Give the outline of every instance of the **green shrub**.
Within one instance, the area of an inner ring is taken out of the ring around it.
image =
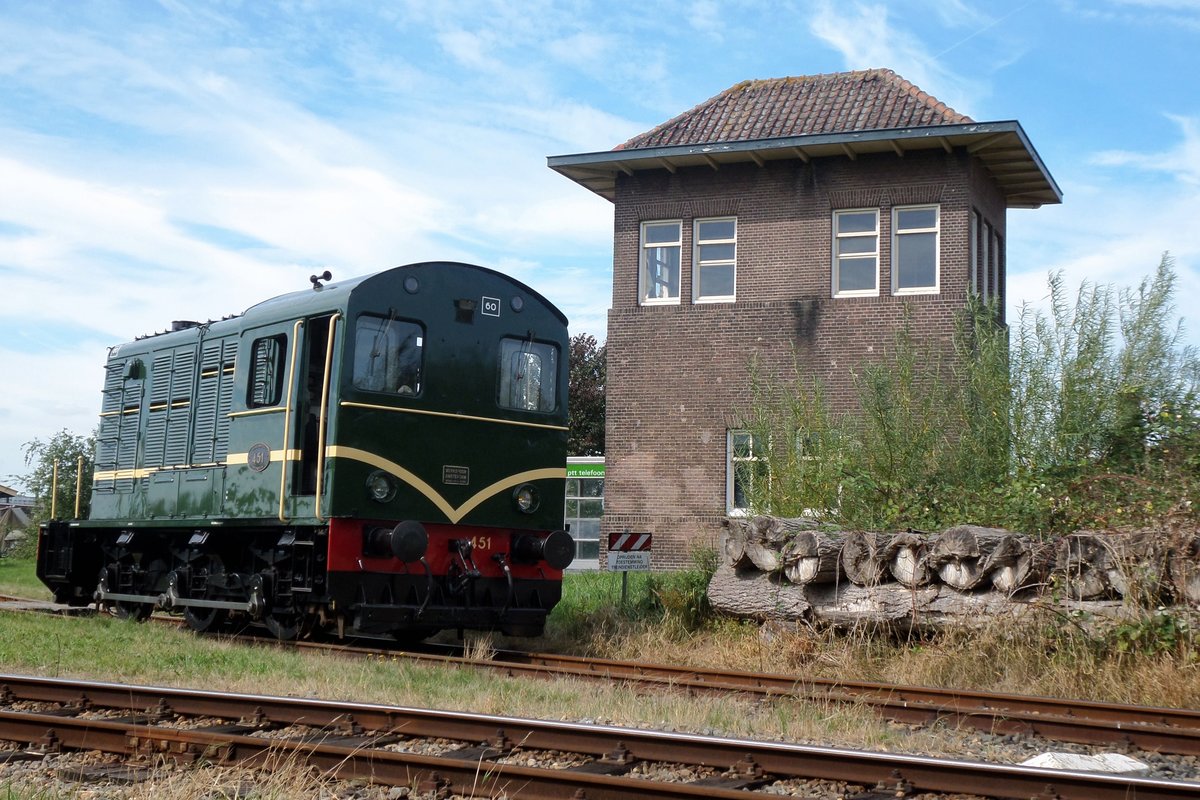
[[[972,299],[958,320],[954,358],[944,361],[902,327],[887,363],[867,362],[854,374],[860,413],[834,414],[820,385],[797,366],[792,382],[766,378],[752,367],[751,402],[740,423],[754,434],[759,459],[738,464],[761,474],[744,476],[753,510],[785,516],[813,515],[846,527],[936,529],[966,522],[1007,527],[1033,534],[1051,534],[1088,527],[1147,525],[1168,515],[1200,513],[1195,500],[1200,489],[1200,361],[1194,348],[1185,345],[1173,304],[1175,278],[1171,259],[1164,255],[1154,275],[1130,291],[1086,283],[1071,297],[1059,273],[1049,276],[1050,304],[1046,314],[1024,307],[1012,331],[998,324],[999,308]]]
[[[1107,637],[1107,643],[1118,654],[1138,654],[1150,656],[1164,655],[1179,658],[1188,663],[1196,663],[1200,658],[1197,648],[1200,641],[1187,620],[1164,609],[1158,609],[1152,613],[1118,625]]]

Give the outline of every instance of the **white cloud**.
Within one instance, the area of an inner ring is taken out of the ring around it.
[[[612,36],[591,31],[578,31],[561,38],[550,40],[546,47],[547,52],[553,59],[576,68],[588,70],[605,65],[618,48],[618,43]]]
[[[887,67],[961,113],[971,116],[971,110],[985,90],[981,85],[953,73],[931,54],[929,44],[891,22],[888,5],[863,3],[835,4],[823,1],[810,19],[810,32],[839,53],[848,69],[863,69]]]
[[[695,30],[719,41],[722,39],[722,34],[726,27],[721,10],[721,4],[712,0],[697,0],[691,4],[686,15],[686,22]]]
[[[1200,345],[1200,316],[1192,299],[1200,295],[1200,226],[1194,224],[1200,213],[1200,128],[1196,118],[1175,117],[1181,136],[1176,145],[1160,153],[1112,152],[1099,153],[1076,174],[1065,176],[1065,205],[1009,215],[1009,299],[1014,302],[1024,298],[1039,306],[1046,293],[1046,273],[1061,268],[1069,286],[1077,286],[1082,280],[1132,288],[1153,272],[1164,252],[1169,252],[1175,261],[1177,280],[1177,303],[1190,341]],[[1158,180],[1146,181],[1146,173],[1152,173]]]
[[[38,374],[0,403],[0,476],[20,472],[19,444],[65,427],[85,433],[94,427],[105,347],[167,327],[172,319],[216,319],[278,294],[307,287],[307,275],[327,265],[340,279],[426,258],[475,261],[521,276],[570,316],[573,330],[603,335],[611,286],[611,205],[546,168],[545,155],[608,147],[641,129],[635,124],[554,92],[543,65],[527,62],[527,51],[551,58],[556,40],[574,49],[575,66],[560,47],[557,64],[600,71],[609,44],[605,33],[567,33],[514,11],[493,15],[477,14],[478,30],[462,24],[470,15],[437,20],[442,42],[466,68],[429,74],[419,56],[390,50],[361,28],[335,31],[349,46],[326,61],[307,61],[301,68],[280,41],[301,51],[319,49],[325,41],[303,14],[271,29],[280,39],[257,38],[238,20],[203,13],[179,28],[114,22],[109,31],[83,25],[54,28],[0,19],[0,99],[18,90],[35,102],[11,108],[0,131],[0,270],[10,302],[0,323],[4,363],[19,374]],[[53,59],[27,57],[30,41],[56,54]]]
[[[8,373],[21,379],[6,381],[4,401],[0,406],[0,483],[16,487],[21,483],[14,478],[29,472],[22,458],[23,446],[35,439],[45,440],[64,429],[80,435],[88,435],[96,427],[100,406],[100,387],[104,384],[103,365],[106,352],[101,345],[33,354],[0,347],[0,356]]]
[[[1163,173],[1194,185],[1200,185],[1200,117],[1190,117],[1170,114],[1166,116],[1178,125],[1182,134],[1182,140],[1177,146],[1163,153],[1141,153],[1126,151],[1107,151],[1097,154],[1094,159],[1095,163],[1106,166],[1129,166],[1144,170]]]
[[[1176,11],[1188,11],[1200,13],[1200,0],[1108,0],[1112,4],[1118,6],[1132,6],[1140,8],[1161,9]]]
[[[1176,29],[1200,31],[1200,3],[1195,0],[1104,0],[1098,3],[1091,0],[1080,2],[1076,0],[1060,0],[1060,4],[1067,10],[1086,19],[1098,19],[1121,25],[1136,26],[1151,29]]]

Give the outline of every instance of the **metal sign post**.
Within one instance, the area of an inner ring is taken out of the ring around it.
[[[627,601],[628,571],[649,571],[651,567],[652,533],[633,533],[626,531],[621,533],[610,533],[608,539],[608,570],[613,571],[621,571],[622,578],[621,603],[623,607]]]

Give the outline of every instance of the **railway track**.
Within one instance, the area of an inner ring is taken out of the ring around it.
[[[403,657],[422,662],[494,670],[512,677],[573,677],[591,680],[622,681],[650,689],[696,693],[741,693],[766,697],[789,697],[815,702],[856,704],[870,707],[889,720],[910,724],[928,724],[939,721],[991,733],[1039,736],[1047,740],[1134,748],[1175,755],[1200,755],[1200,711],[1009,694],[894,685],[868,682],[795,677],[791,675],[719,670],[505,650],[496,651],[489,659],[467,658],[460,647],[429,646],[429,651],[301,642],[299,646],[381,657]]]
[[[965,794],[989,798],[1057,798],[1061,800],[1178,800],[1200,796],[1200,784],[969,762],[747,740],[399,707],[0,674],[0,740],[18,744],[11,753],[95,750],[123,755],[260,766],[279,760],[313,766],[332,776],[414,787],[432,794],[455,792],[472,796],[604,800],[620,798],[745,798],[783,793],[809,798],[839,796],[861,800]]]
[[[416,649],[361,642],[352,644],[311,641],[280,643],[272,639],[249,639],[277,646],[328,651],[359,657],[404,658],[423,663],[497,671],[509,677],[570,678],[603,681],[621,681],[653,691],[677,691],[698,694],[740,693],[764,697],[785,697],[823,703],[844,703],[870,707],[883,717],[906,724],[926,725],[939,721],[992,734],[1035,736],[1048,740],[1143,750],[1173,755],[1200,756],[1200,711],[1032,696],[801,677],[791,675],[722,670],[505,650],[493,651],[488,658],[469,658],[459,646],[428,644]]]

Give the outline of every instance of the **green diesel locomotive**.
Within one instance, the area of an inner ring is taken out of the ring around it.
[[[209,323],[173,323],[173,330],[112,348],[107,362],[89,519],[53,520],[40,530],[37,574],[61,602],[83,606],[95,601],[119,616],[144,618],[157,608],[180,614],[199,632],[237,621],[258,621],[280,638],[295,638],[316,627],[340,634],[387,634],[416,639],[445,628],[498,630],[511,635],[538,635],[561,594],[562,571],[574,557],[574,543],[563,527],[567,424],[567,319],[528,286],[492,270],[462,263],[427,261],[344,282],[313,276],[311,289],[266,300],[237,316]]]

